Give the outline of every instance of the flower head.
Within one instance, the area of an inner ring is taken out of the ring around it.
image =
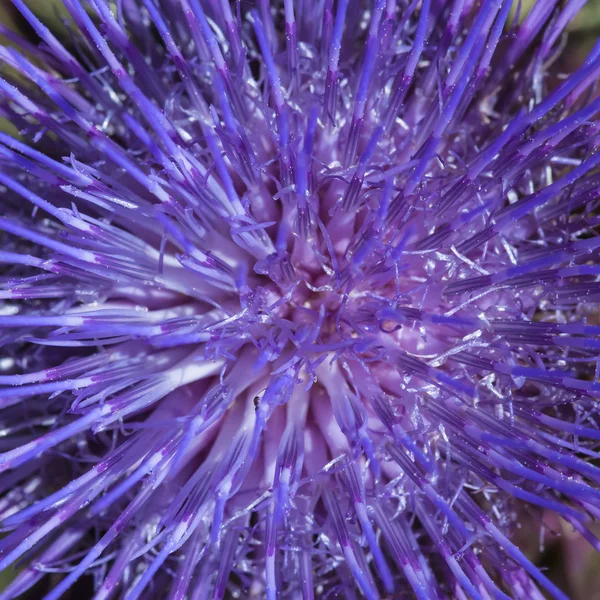
[[[0,113],[19,130],[18,137],[0,133],[1,244],[0,377],[1,567],[22,566],[0,599],[15,598],[53,570],[61,573],[43,599],[57,600],[82,577],[91,577],[94,598],[193,600],[203,598],[542,598],[542,589],[557,598],[567,598],[511,541],[521,510],[554,512],[599,550],[600,544],[588,525],[600,516],[600,470],[597,466],[600,326],[597,319],[600,288],[598,79],[600,42],[577,71],[556,81],[547,72],[560,53],[563,33],[585,0],[539,0],[521,25],[509,22],[510,0],[337,0],[231,3],[226,0],[66,0],[69,36],[59,39],[19,0],[12,0],[33,29],[35,42],[6,31],[15,45],[0,47],[0,60],[9,68],[0,82]]]

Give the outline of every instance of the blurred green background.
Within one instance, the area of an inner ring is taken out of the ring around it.
[[[522,525],[516,536],[518,543],[537,564],[546,568],[549,576],[574,600],[600,600],[600,556],[568,525],[550,513],[540,520],[539,515],[524,518]],[[559,67],[562,71],[568,71],[578,66],[600,35],[600,0],[589,0],[578,16],[570,25],[567,46]],[[56,33],[65,33],[64,19],[68,17],[60,0],[25,0],[35,12]],[[14,8],[10,0],[0,0],[0,24],[17,31],[28,32],[27,25]],[[8,570],[0,574],[0,591],[13,578],[14,570]],[[90,592],[84,592],[80,589],[69,596],[68,600],[88,600]],[[44,592],[37,587],[25,596],[24,600],[38,600]],[[536,0],[522,0],[521,16],[525,15]],[[0,118],[0,129],[16,133],[10,126]],[[0,43],[6,43],[6,39],[0,35]],[[600,526],[595,529],[596,535],[600,535]]]

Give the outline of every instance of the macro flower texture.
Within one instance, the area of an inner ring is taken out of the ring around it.
[[[43,589],[36,598],[155,600],[253,599],[567,599],[566,595],[515,542],[523,519],[551,513],[599,552],[600,489],[598,405],[600,393],[600,95],[600,41],[572,74],[558,71],[567,28],[586,0],[538,0],[524,19],[512,14],[512,0],[143,0],[66,0],[65,34],[54,34],[22,0],[11,0],[30,27],[26,35],[2,27],[0,115],[15,131],[0,134],[0,570],[15,569],[0,600]],[[89,597],[73,591],[88,581]]]

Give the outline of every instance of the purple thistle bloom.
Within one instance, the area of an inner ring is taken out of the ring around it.
[[[3,264],[0,285],[0,490],[0,569],[21,568],[0,599],[16,598],[50,573],[61,573],[38,597],[56,600],[87,577],[95,600],[261,598],[528,599],[568,597],[511,542],[522,509],[554,512],[599,551],[600,542],[589,526],[600,518],[598,399],[600,395],[600,203],[599,42],[578,71],[557,80],[547,73],[562,49],[562,34],[586,0],[539,0],[521,25],[509,22],[510,0],[298,0],[242,2],[204,0],[64,0],[73,20],[60,40],[20,0],[12,0],[36,34],[34,41],[3,30],[16,45],[1,47],[0,114],[18,128],[18,138],[0,132],[0,260]]]

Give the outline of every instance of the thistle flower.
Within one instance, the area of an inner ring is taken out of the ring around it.
[[[16,138],[0,132],[1,239],[0,486],[0,567],[21,569],[0,599],[16,598],[50,573],[60,573],[38,597],[56,600],[87,576],[95,598],[198,600],[205,598],[535,598],[567,596],[511,542],[523,510],[553,513],[600,551],[590,526],[600,517],[598,398],[600,361],[600,264],[598,75],[600,71],[600,42],[576,72],[556,80],[547,71],[560,55],[564,31],[586,0],[539,0],[521,25],[509,22],[510,0],[291,0],[249,3],[208,0],[64,0],[71,17],[69,36],[59,40],[20,0],[12,0],[35,33],[35,40],[2,30],[14,45],[1,47],[0,114],[20,131]]]

